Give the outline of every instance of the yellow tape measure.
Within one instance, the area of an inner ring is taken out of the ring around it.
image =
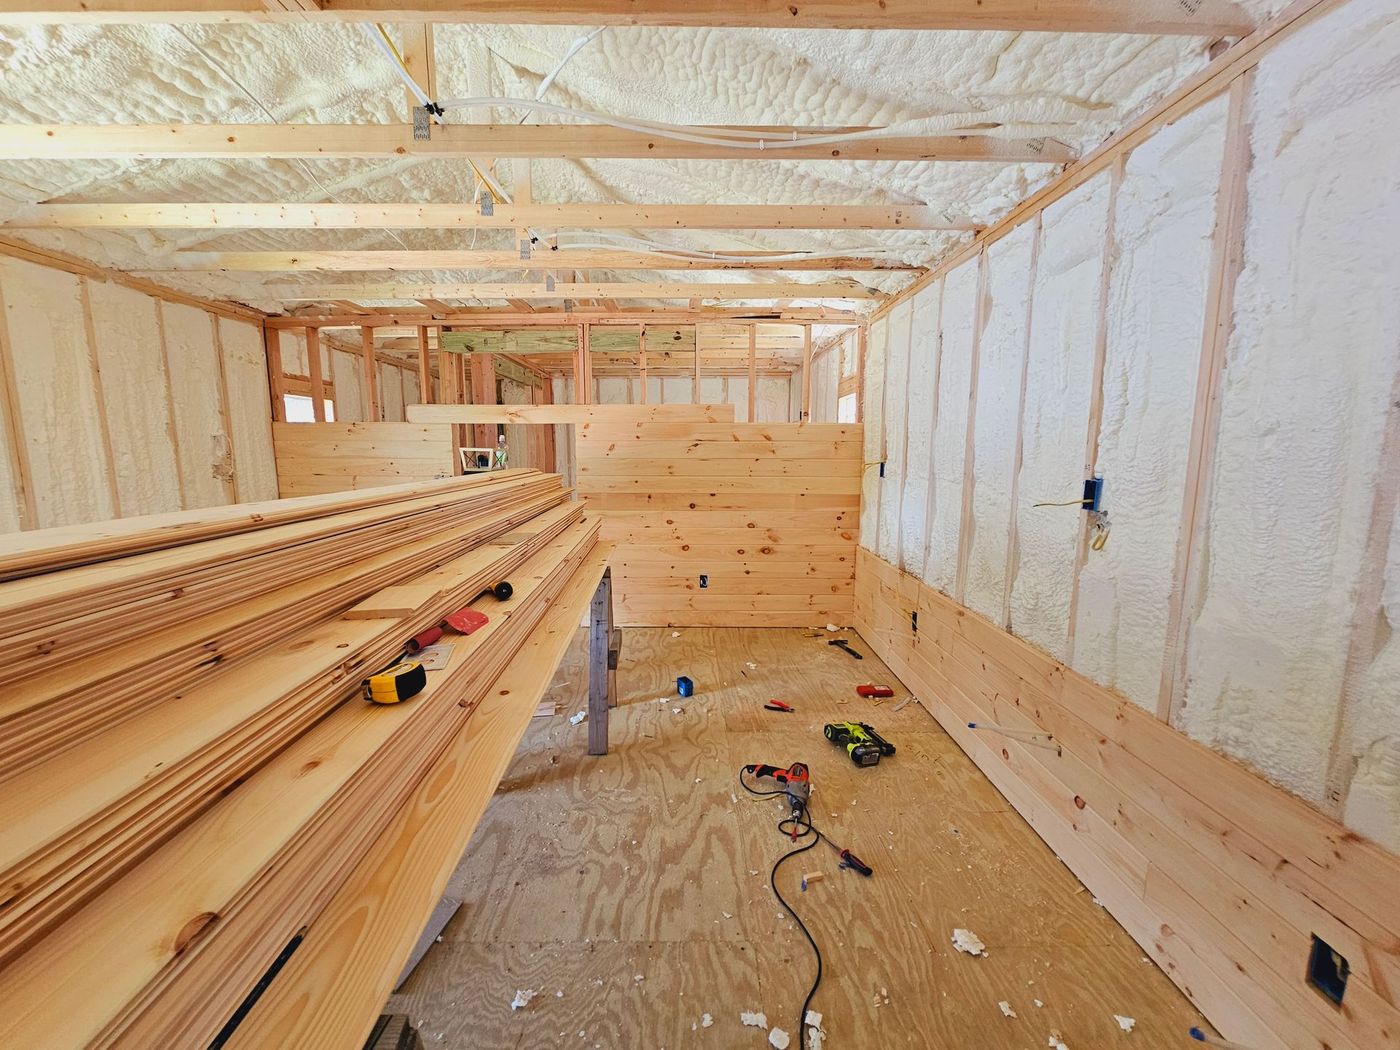
[[[425,688],[427,679],[423,664],[416,662],[405,662],[393,666],[364,680],[362,684],[365,700],[381,704],[395,704],[415,696]]]

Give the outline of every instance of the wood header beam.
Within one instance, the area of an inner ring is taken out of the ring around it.
[[[664,283],[639,281],[589,284],[513,284],[431,283],[427,284],[299,285],[266,286],[259,289],[254,298],[286,301],[327,302],[348,299],[499,299],[572,300],[593,299],[820,299],[881,300],[886,294],[851,282]]]
[[[296,229],[508,229],[528,227],[551,229],[791,229],[938,230],[976,232],[980,227],[970,219],[951,216],[935,207],[899,205],[778,204],[740,205],[607,204],[534,204],[496,205],[488,215],[469,204],[413,203],[353,204],[325,203],[152,203],[96,204],[38,204],[0,223],[15,228],[257,229],[270,227]]]
[[[639,324],[691,324],[711,322],[740,326],[755,323],[779,325],[811,321],[819,324],[857,326],[864,321],[857,313],[829,308],[728,308],[714,307],[695,309],[636,309],[619,313],[567,311],[539,311],[530,313],[493,309],[427,312],[410,310],[367,313],[334,313],[272,316],[264,322],[268,327],[301,329],[306,326],[328,328],[414,328],[419,325],[449,325],[457,331],[514,329],[542,326],[564,328],[580,324],[633,327]]]
[[[411,124],[168,124],[164,125],[80,124],[21,125],[0,125],[0,154],[13,159],[148,159],[171,158],[227,159],[250,158],[305,159],[393,158],[407,155],[445,157],[756,160],[769,159],[852,161],[952,161],[1061,164],[1072,161],[1077,153],[1064,143],[1048,138],[1008,139],[980,133],[941,135],[883,135],[823,145],[812,144],[761,151],[745,147],[684,141],[601,125],[526,125],[454,124],[433,126],[430,140],[415,140]],[[737,130],[757,134],[772,133],[774,141],[844,132],[882,130],[868,127],[808,128],[772,126],[695,126],[695,134]]]
[[[522,259],[518,252],[495,250],[414,250],[312,251],[175,252],[163,258],[160,265],[140,271],[150,273],[189,271],[239,271],[248,272],[422,270],[446,269],[537,270],[543,266],[579,269],[688,270],[721,270],[750,269],[839,272],[890,271],[922,271],[925,267],[893,258],[870,256],[798,257],[776,252],[726,252],[725,259],[670,257],[611,249],[563,249],[536,252],[528,259]]]
[[[1209,37],[1237,33],[1250,27],[1251,19],[1231,0],[1202,0],[1188,5],[1169,0],[1007,0],[991,5],[979,0],[727,0],[381,0],[301,0],[290,4],[273,4],[263,0],[0,0],[0,24],[203,22],[208,23],[284,22],[415,22],[517,24],[689,26],[816,29],[938,29],[1171,34]]]

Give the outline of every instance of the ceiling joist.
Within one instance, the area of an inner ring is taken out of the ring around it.
[[[198,229],[223,228],[416,229],[508,229],[522,227],[552,229],[828,229],[977,231],[978,225],[969,219],[952,217],[933,207],[919,206],[789,204],[767,205],[726,204],[704,205],[644,204],[497,204],[483,209],[466,204],[198,203],[64,204],[36,205],[0,224],[12,228],[127,228]]]
[[[999,139],[985,134],[877,136],[823,145],[816,144],[764,149],[684,141],[603,125],[452,124],[432,126],[430,140],[415,140],[412,124],[300,124],[38,125],[0,125],[0,156],[16,159],[242,159],[388,158],[412,155],[421,157],[754,160],[944,161],[1069,163],[1076,152],[1057,140],[1045,138]],[[697,135],[736,131],[770,135],[773,142],[799,137],[876,130],[863,127],[807,128],[767,126],[719,127],[698,126],[688,129]]]
[[[718,26],[760,28],[939,29],[1175,34],[1211,36],[1240,34],[1252,25],[1244,10],[1229,0],[998,0],[997,4],[978,0],[0,0],[0,24],[191,22],[417,22],[594,25]]]
[[[664,257],[648,253],[606,249],[539,250],[524,258],[517,250],[318,250],[299,252],[255,251],[209,252],[175,252],[140,272],[157,273],[184,271],[248,271],[252,272],[315,271],[472,270],[606,269],[613,270],[732,270],[743,269],[838,272],[887,271],[922,272],[922,265],[877,256],[809,256],[793,258],[791,253],[765,252],[725,252],[723,258]]]
[[[805,299],[881,300],[885,293],[856,284],[844,282],[721,283],[713,284],[657,283],[639,281],[622,283],[490,284],[372,284],[322,286],[312,285],[264,286],[252,297],[257,299],[316,302],[350,299],[398,300],[443,299],[517,299],[574,300],[611,298],[626,299]]]

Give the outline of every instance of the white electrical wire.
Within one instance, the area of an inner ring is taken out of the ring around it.
[[[690,143],[756,151],[782,150],[936,131],[954,131],[960,134],[975,133],[967,124],[971,121],[985,121],[985,115],[972,118],[962,115],[926,118],[857,131],[825,134],[802,134],[794,129],[787,138],[776,138],[763,132],[744,129],[717,129],[704,133],[696,133],[691,126],[648,121],[641,118],[620,118],[607,114],[548,103],[539,100],[504,97],[473,97],[439,101],[441,109],[516,108],[551,114]]]

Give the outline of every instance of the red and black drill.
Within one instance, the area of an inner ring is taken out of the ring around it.
[[[811,784],[808,768],[804,763],[797,762],[785,768],[764,764],[753,764],[745,766],[743,771],[759,779],[767,777],[775,781],[785,796],[793,815],[797,816],[805,811],[810,795]]]

